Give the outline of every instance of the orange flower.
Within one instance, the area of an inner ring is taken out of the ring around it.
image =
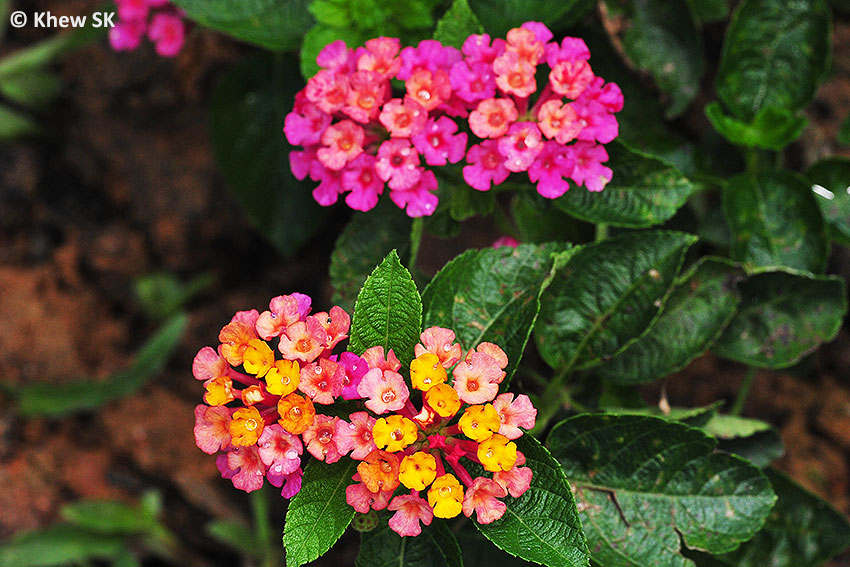
[[[358,465],[357,470],[360,475],[362,481],[369,490],[374,493],[381,491],[393,491],[400,485],[399,474],[400,463],[398,457],[392,453],[381,450],[374,450]]]
[[[316,413],[313,403],[309,398],[303,397],[295,393],[292,393],[281,398],[278,402],[278,412],[281,416],[279,420],[280,425],[288,432],[295,435],[301,434],[313,423]]]
[[[233,445],[242,446],[255,445],[264,428],[264,422],[258,410],[253,407],[243,407],[235,411],[229,424],[229,431],[232,438],[231,441]]]

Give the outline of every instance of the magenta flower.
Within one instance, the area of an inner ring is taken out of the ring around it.
[[[300,467],[303,448],[301,440],[296,436],[286,432],[279,424],[273,424],[265,427],[257,443],[260,458],[269,469],[267,474],[282,476],[292,473]]]
[[[431,118],[422,131],[411,138],[415,147],[423,156],[428,165],[445,165],[449,163],[456,163],[462,159],[466,152],[467,135],[464,133],[456,134],[458,127],[456,123],[445,115],[435,120]]]
[[[416,495],[408,494],[396,496],[389,504],[387,509],[396,512],[388,522],[389,527],[401,536],[416,536],[420,534],[422,530],[420,524],[429,525],[433,519],[434,515],[431,507],[426,500]]]
[[[111,47],[116,51],[133,51],[139,47],[146,30],[146,22],[143,20],[128,20],[117,22],[109,31],[109,39]]]
[[[410,188],[403,190],[395,190],[390,193],[390,198],[399,208],[406,209],[406,213],[413,218],[432,215],[438,203],[438,197],[432,192],[437,189],[438,185],[434,172],[430,170],[423,171],[417,184]]]
[[[459,61],[462,57],[460,51],[455,48],[442,45],[438,40],[423,40],[415,47],[406,47],[400,51],[401,66],[395,78],[407,81],[417,71],[423,69],[434,72],[438,70],[448,71],[455,62]]]
[[[529,179],[537,184],[537,192],[544,197],[553,199],[562,196],[569,188],[569,184],[566,180],[573,172],[574,163],[565,146],[552,141],[543,143],[543,150],[529,168],[528,173]]]
[[[524,171],[528,169],[543,149],[542,136],[537,124],[533,122],[517,122],[512,125],[505,136],[499,139],[498,144],[499,153],[505,158],[504,167],[510,171],[517,172]]]
[[[308,101],[302,90],[296,97],[295,108],[285,117],[284,126],[284,132],[290,144],[307,146],[320,143],[322,134],[332,121],[331,115],[323,111],[316,105]]]
[[[491,45],[491,38],[487,33],[478,35],[470,35],[464,42],[462,49],[464,60],[470,63],[482,63],[491,65],[496,58],[504,53],[506,44],[505,40],[498,38],[493,40]]]
[[[348,48],[344,41],[338,40],[325,46],[319,53],[317,57],[317,64],[323,69],[345,74],[353,71],[356,65],[354,51]]]
[[[504,165],[504,159],[498,150],[498,140],[484,140],[478,145],[472,146],[467,153],[466,158],[468,165],[463,167],[463,178],[473,188],[480,191],[488,191],[492,184],[497,185],[505,181],[510,173]]]
[[[365,359],[350,352],[343,352],[339,357],[338,363],[344,368],[345,374],[342,398],[346,400],[356,399],[360,398],[357,389],[363,377],[369,369],[368,363]]]
[[[401,190],[412,188],[419,180],[422,174],[422,170],[419,166],[419,155],[407,140],[399,139],[392,139],[384,142],[378,150],[375,168],[380,178],[387,182],[391,189]]]
[[[608,154],[604,147],[591,142],[579,141],[569,147],[570,153],[576,163],[570,178],[578,185],[584,184],[589,191],[601,191],[611,179],[613,174],[612,170],[601,163],[608,160]]]
[[[160,56],[167,57],[175,57],[181,50],[185,42],[185,25],[181,17],[175,13],[159,12],[152,17],[148,31],[148,37],[155,45],[155,50]]]
[[[293,472],[287,475],[283,475],[282,477],[272,476],[268,476],[270,483],[278,488],[282,486],[281,495],[282,497],[287,499],[291,498],[300,491],[302,484],[303,472],[300,467]]]

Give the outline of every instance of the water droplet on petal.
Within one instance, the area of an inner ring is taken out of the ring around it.
[[[315,374],[320,374],[324,371],[323,370],[321,366],[316,366],[315,369]]]
[[[297,450],[291,449],[287,451],[286,450],[285,457],[289,460],[297,459],[298,455]]]

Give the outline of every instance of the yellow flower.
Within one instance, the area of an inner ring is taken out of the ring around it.
[[[439,415],[444,418],[454,416],[460,408],[461,404],[457,393],[452,387],[447,384],[438,384],[425,392],[424,397],[426,403]]]
[[[459,420],[459,425],[464,435],[477,442],[481,442],[487,439],[501,428],[501,420],[499,415],[491,403],[490,404],[469,406]]]
[[[423,391],[427,391],[434,386],[444,383],[447,379],[446,371],[443,367],[438,356],[429,352],[425,352],[412,361],[410,366],[411,376],[411,380],[413,388]]]
[[[204,397],[204,401],[211,406],[222,406],[235,399],[235,395],[233,391],[232,380],[228,377],[224,376],[220,376],[206,381],[204,384],[206,391]]]
[[[462,510],[462,505],[464,493],[463,488],[458,480],[452,474],[448,473],[437,478],[433,483],[427,494],[429,504],[434,510],[434,516],[446,519],[456,517]]]
[[[477,455],[481,463],[487,471],[491,472],[508,471],[513,468],[517,460],[517,448],[515,443],[508,440],[508,438],[500,434],[495,434],[480,444],[477,451]]]
[[[259,438],[264,428],[264,422],[258,410],[254,407],[243,407],[235,411],[229,424],[229,431],[232,437],[231,444],[239,446],[249,446],[255,444]]]
[[[402,484],[408,488],[415,490],[420,491],[433,482],[436,477],[436,460],[434,456],[428,453],[420,451],[404,457],[401,462],[400,467],[399,478]]]
[[[268,392],[274,395],[286,396],[296,390],[300,381],[300,367],[297,361],[283,360],[279,360],[274,363],[273,367],[269,369],[265,378]]]
[[[373,439],[377,447],[392,453],[402,450],[417,440],[418,429],[414,422],[407,418],[397,415],[391,415],[385,418],[381,418],[377,419],[373,427]]]
[[[274,363],[274,355],[268,344],[264,341],[257,339],[248,340],[248,345],[243,354],[243,365],[246,372],[261,377],[265,376]]]

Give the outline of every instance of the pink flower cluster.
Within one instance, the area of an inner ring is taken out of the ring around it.
[[[118,20],[109,32],[110,44],[115,51],[132,51],[138,48],[145,34],[154,43],[156,52],[163,57],[175,57],[183,47],[187,30],[187,25],[180,10],[175,7],[167,0],[116,0]]]
[[[582,39],[567,37],[559,43],[551,41],[554,35],[541,23],[529,22],[509,31],[506,39],[491,39],[488,34],[470,36],[459,50],[429,39],[402,50],[399,39],[383,37],[366,41],[365,46],[350,50],[341,40],[327,45],[316,59],[321,69],[296,96],[294,110],[286,116],[284,130],[289,142],[304,149],[290,153],[291,170],[299,180],[308,177],[319,184],[312,194],[322,206],[332,205],[344,192],[346,203],[355,210],[370,211],[388,185],[391,199],[411,217],[431,215],[437,207],[437,180],[432,168],[464,161],[463,178],[473,188],[484,192],[506,180],[510,173],[525,172],[543,197],[556,198],[569,189],[568,179],[593,191],[601,191],[613,175],[603,163],[609,158],[603,145],[618,136],[618,124],[614,114],[623,108],[623,96],[618,86],[595,76],[589,64],[590,52]],[[404,93],[393,93],[391,79],[403,81]],[[540,70],[548,80],[539,92],[536,78]]]

